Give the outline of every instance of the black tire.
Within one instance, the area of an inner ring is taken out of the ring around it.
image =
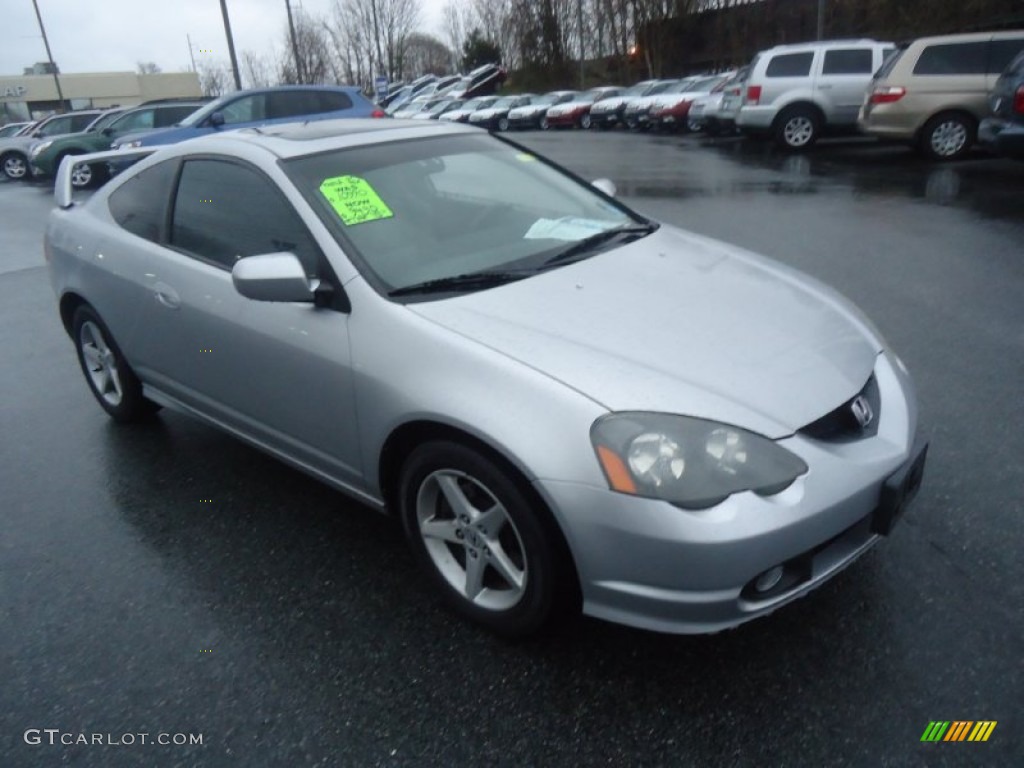
[[[551,619],[558,592],[555,536],[550,533],[547,511],[537,509],[529,494],[524,493],[515,474],[481,453],[456,442],[436,441],[423,444],[412,452],[403,466],[399,491],[399,513],[405,535],[414,554],[450,608],[504,637],[522,637],[536,633]],[[498,531],[483,528],[488,519],[476,516],[483,510],[500,510]],[[480,590],[473,599],[469,595],[471,559],[478,564]],[[504,563],[520,575],[521,587],[501,575],[498,566]],[[443,536],[421,534],[421,521],[448,532]],[[448,501],[450,491],[469,506],[461,507]],[[464,516],[455,513],[456,508],[464,510]]]
[[[95,311],[87,305],[82,305],[75,312],[72,323],[72,336],[80,365],[90,390],[101,407],[117,422],[128,423],[144,420],[159,410],[159,406],[143,397],[141,384],[127,363],[108,329]],[[101,375],[100,360],[108,372],[109,388],[101,389],[97,379]]]
[[[497,123],[497,130],[500,132],[505,132],[509,130],[509,121],[507,117],[500,117]]]
[[[819,137],[821,128],[821,118],[816,110],[808,106],[798,105],[786,109],[776,118],[773,128],[774,138],[779,146],[789,151],[802,151],[812,147]]]
[[[581,129],[590,130],[593,126],[593,122],[590,114],[585,112],[580,118],[578,124]]]
[[[9,152],[0,157],[0,168],[8,179],[12,181],[18,181],[27,180],[30,176],[28,162],[26,156],[19,152]]]
[[[77,166],[71,176],[71,184],[73,189],[87,189],[97,186],[106,180],[106,166],[104,162],[96,165],[81,165]],[[64,157],[76,155],[81,153],[75,152],[67,152],[57,158],[56,165],[58,169]]]
[[[934,116],[925,125],[921,132],[919,143],[919,148],[922,154],[929,159],[937,161],[950,161],[960,159],[968,153],[976,141],[977,125],[974,119],[968,115],[958,112],[945,112]]]

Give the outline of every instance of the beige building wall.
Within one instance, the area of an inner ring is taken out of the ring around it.
[[[148,100],[179,97],[193,98],[202,96],[197,73],[177,73],[141,74],[130,72],[80,73],[58,75],[65,100],[73,102],[74,108],[119,106],[133,106]],[[53,75],[14,75],[0,77],[0,113],[49,112],[54,110],[58,97]]]

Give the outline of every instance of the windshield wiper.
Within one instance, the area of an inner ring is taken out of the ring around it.
[[[543,266],[546,267],[564,263],[601,245],[617,237],[624,236],[635,236],[634,239],[648,235],[655,231],[659,225],[653,222],[648,222],[643,224],[633,224],[620,226],[605,230],[575,242],[561,250],[544,262]]]
[[[481,272],[469,273],[434,279],[398,288],[389,292],[388,296],[395,297],[408,295],[453,292],[467,292],[494,287],[525,278],[530,273],[522,272],[498,271],[483,271]]]

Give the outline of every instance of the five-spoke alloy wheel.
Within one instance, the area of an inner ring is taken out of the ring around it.
[[[125,360],[106,327],[91,307],[84,305],[77,309],[74,316],[72,333],[81,367],[92,392],[103,409],[117,421],[124,422],[136,421],[149,415],[159,407],[143,397],[141,384]]]
[[[419,446],[405,462],[400,489],[400,510],[404,531],[418,559],[440,588],[445,600],[458,611],[504,636],[521,636],[534,632],[546,622],[554,605],[555,590],[553,537],[546,528],[544,514],[522,489],[512,472],[478,451],[456,442],[436,441]]]

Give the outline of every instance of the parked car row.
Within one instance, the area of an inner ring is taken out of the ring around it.
[[[280,86],[234,92],[211,102],[200,100],[172,100],[147,103],[131,109],[85,110],[52,116],[20,129],[14,136],[0,139],[0,168],[9,179],[54,178],[64,157],[112,149],[126,149],[175,143],[225,129],[261,126],[302,119],[308,121],[355,117],[384,117],[385,113],[356,88],[348,86]],[[75,166],[71,184],[77,188],[88,187],[127,166],[127,162]]]
[[[1000,153],[1019,155],[1018,121],[1024,114],[1024,93],[1018,90],[1023,66],[1018,57],[1024,50],[1024,30],[922,37],[903,46],[869,39],[824,41],[777,46],[758,53],[749,65],[734,71],[641,82],[629,87],[603,86],[584,91],[554,91],[540,96],[522,95],[524,102],[510,109],[505,119],[489,126],[498,130],[532,128],[613,128],[706,131],[713,134],[736,130],[745,135],[772,137],[783,148],[796,152],[810,147],[823,135],[861,132],[881,139],[905,141],[933,160],[953,160],[966,154],[978,140]],[[400,117],[446,117],[449,110],[457,110],[458,119],[482,124],[469,109],[491,108],[492,101],[437,105],[428,98],[422,104],[425,114],[408,108],[395,114]]]

